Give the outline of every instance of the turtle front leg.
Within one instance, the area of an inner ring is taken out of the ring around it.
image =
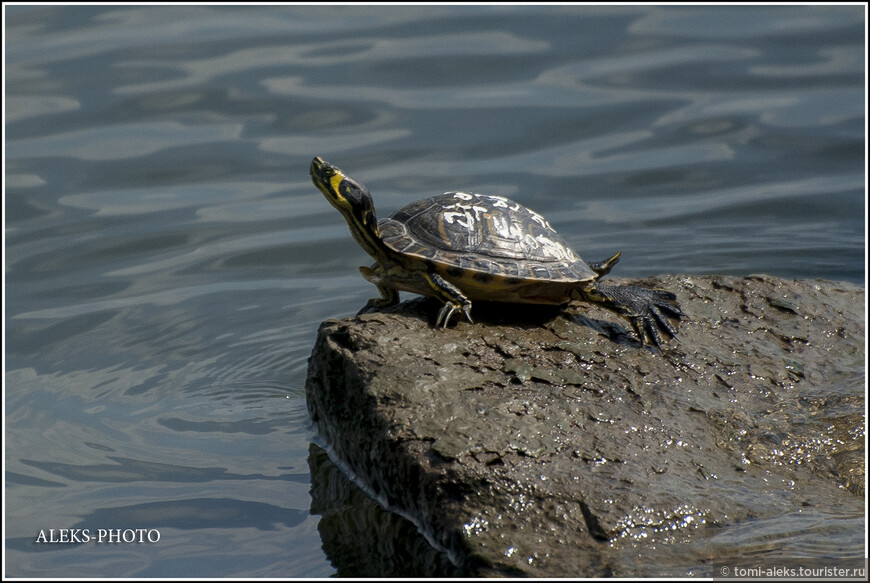
[[[363,266],[358,269],[365,279],[375,285],[382,297],[370,299],[362,309],[356,314],[359,315],[380,310],[399,303],[399,293],[395,288],[386,286],[383,280],[378,273],[381,270],[379,264],[374,264],[371,268]]]
[[[469,322],[473,323],[470,313],[472,302],[454,285],[435,273],[425,273],[423,277],[434,293],[433,295],[442,300],[444,304],[438,315],[435,325],[437,327],[442,326],[446,328],[454,312],[461,310]]]

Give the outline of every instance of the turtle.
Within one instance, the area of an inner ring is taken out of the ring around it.
[[[621,251],[600,262],[585,262],[540,214],[510,199],[500,196],[454,191],[412,202],[379,222],[368,188],[318,156],[310,164],[310,174],[314,185],[344,217],[355,240],[376,262],[370,267],[359,267],[362,276],[377,287],[381,297],[369,300],[358,314],[379,310],[399,303],[399,290],[437,298],[443,305],[434,322],[435,327],[447,327],[453,315],[459,312],[472,324],[472,300],[565,306],[579,302],[596,304],[628,319],[642,347],[647,341],[661,349],[663,335],[676,340],[677,334],[671,320],[679,321],[683,316],[675,294],[667,290],[599,282],[620,259]]]

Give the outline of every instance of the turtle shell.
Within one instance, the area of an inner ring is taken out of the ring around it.
[[[574,282],[594,280],[598,277],[542,216],[520,204],[504,197],[460,192],[449,192],[442,195],[425,199],[409,204],[378,223],[383,242],[391,249],[405,256],[427,260],[453,270],[513,278],[530,281]]]

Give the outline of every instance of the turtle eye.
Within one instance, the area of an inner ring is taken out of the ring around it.
[[[312,176],[320,176],[324,178],[330,178],[336,174],[338,170],[333,166],[318,156],[312,160],[310,167],[310,172]]]

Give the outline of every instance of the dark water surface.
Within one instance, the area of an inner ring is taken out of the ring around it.
[[[382,7],[6,6],[5,283],[6,575],[15,577],[170,576],[302,577],[349,574],[344,552],[321,542],[321,508],[312,514],[309,444],[316,440],[303,402],[306,361],[321,320],[353,314],[375,291],[356,271],[370,261],[351,239],[342,218],[309,183],[308,164],[319,153],[369,186],[382,216],[414,199],[456,188],[510,196],[541,212],[589,260],[625,252],[615,275],[637,277],[655,273],[750,274],[865,282],[865,8],[857,6],[608,7],[466,6]],[[811,518],[727,530],[713,543],[765,556],[785,544],[810,556],[852,556],[863,542],[864,516],[818,508]],[[158,543],[36,544],[40,531],[63,529],[157,529]],[[705,573],[697,564],[669,565],[666,577]]]

